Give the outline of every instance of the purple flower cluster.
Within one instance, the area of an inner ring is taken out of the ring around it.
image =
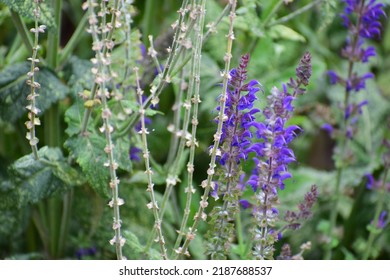
[[[289,83],[283,86],[281,90],[275,87],[271,90],[271,94],[268,97],[268,106],[262,111],[265,118],[263,122],[252,121],[247,125],[255,128],[257,137],[260,141],[250,146],[249,150],[255,153],[254,160],[256,165],[247,183],[252,188],[255,193],[257,203],[254,207],[253,214],[257,222],[257,226],[254,230],[255,235],[254,239],[259,241],[255,246],[254,252],[255,258],[271,258],[273,253],[273,244],[278,237],[277,232],[272,229],[279,213],[275,206],[278,202],[278,190],[284,190],[284,180],[292,177],[288,170],[288,165],[296,160],[293,150],[288,145],[297,135],[302,129],[295,125],[287,125],[287,121],[291,118],[294,108],[292,103],[298,94],[302,94],[306,91],[302,86],[306,86],[311,75],[311,57],[309,53],[306,53],[301,60],[296,70],[296,79],[291,78]],[[292,94],[288,91],[292,89]]]
[[[221,144],[220,149],[219,162],[222,166],[226,166],[228,164],[238,164],[243,160],[247,160],[249,151],[248,148],[250,147],[253,134],[250,130],[250,126],[255,120],[255,114],[261,111],[259,109],[253,108],[255,100],[257,99],[256,94],[260,89],[260,83],[255,80],[245,83],[247,76],[247,68],[249,60],[249,54],[242,56],[238,68],[230,70],[230,78],[228,82],[228,87],[226,97],[226,104],[224,112],[224,120],[222,128],[222,132],[220,142]],[[219,112],[220,107],[216,108]],[[232,169],[232,166],[228,167],[227,168]]]
[[[369,39],[380,38],[381,34],[381,27],[380,18],[385,15],[383,8],[383,4],[379,3],[375,0],[366,1],[362,0],[345,0],[345,7],[344,12],[341,16],[343,20],[344,26],[348,29],[349,33],[346,44],[341,53],[344,58],[349,61],[348,77],[344,78],[334,71],[327,71],[331,84],[339,84],[345,87],[347,97],[344,105],[345,115],[345,121],[347,125],[345,133],[347,138],[352,138],[354,134],[357,118],[361,112],[361,108],[369,103],[366,100],[358,104],[349,104],[349,94],[352,92],[357,92],[366,88],[366,81],[370,79],[374,78],[374,74],[370,73],[359,74],[353,70],[353,65],[358,62],[365,63],[369,62],[369,58],[377,56],[374,46],[365,46],[365,39]],[[332,135],[333,130],[328,123],[322,127]],[[358,110],[351,110],[351,108],[358,108]]]

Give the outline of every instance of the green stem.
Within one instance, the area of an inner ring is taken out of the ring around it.
[[[215,172],[215,166],[217,150],[219,146],[220,138],[222,133],[222,129],[224,113],[226,104],[226,94],[228,83],[229,74],[230,68],[230,63],[232,55],[232,49],[234,37],[233,26],[234,19],[237,2],[236,0],[232,0],[232,4],[229,19],[230,17],[229,32],[227,38],[227,50],[224,58],[225,62],[225,68],[223,74],[223,86],[220,101],[220,111],[218,117],[220,121],[218,123],[217,131],[214,136],[214,144],[211,153],[211,157],[207,174],[208,174],[207,178],[202,185],[205,189],[197,212],[195,215],[193,224],[188,233],[184,242],[183,246],[176,251],[177,253],[176,258],[188,253],[187,251],[189,244],[194,237],[198,226],[201,220],[205,219],[204,212],[211,189],[212,184],[213,176]]]
[[[59,56],[59,65],[61,65],[67,60],[82,38],[85,33],[85,29],[87,24],[88,16],[87,14],[83,14],[85,15],[83,16],[78,24],[76,29],[67,43],[61,52]]]
[[[48,223],[46,217],[46,213],[45,208],[43,204],[43,202],[39,202],[37,206],[38,209],[33,209],[32,216],[34,224],[38,231],[38,233],[43,244],[44,248],[45,251],[48,256],[50,255],[49,250],[50,246],[48,245],[50,244],[48,236]]]
[[[236,234],[238,242],[238,246],[239,250],[240,259],[245,259],[246,257],[246,246],[244,241],[242,224],[241,215],[241,213],[237,211],[235,220],[236,224]]]
[[[33,42],[31,38],[28,30],[26,26],[22,20],[19,14],[15,12],[12,10],[10,10],[11,14],[11,17],[18,32],[21,37],[23,42],[27,49],[29,53],[32,53],[33,46]]]
[[[81,135],[85,134],[87,129],[89,117],[90,117],[92,110],[92,108],[87,108],[84,112],[83,121],[82,119]],[[114,28],[111,28],[106,37],[105,36],[106,41],[111,41],[113,37],[113,35],[117,21],[117,13],[114,12],[111,17],[111,21],[110,25]],[[92,87],[90,95],[90,100],[94,100],[98,87],[98,85],[95,81]],[[107,54],[110,50],[108,49],[106,44],[103,44],[102,56],[106,58]],[[114,0],[113,7],[113,11],[117,11],[119,6],[119,0]]]
[[[284,3],[286,1],[284,0],[279,0],[279,2],[275,4],[271,11],[270,12],[266,17],[263,22],[263,26],[267,26],[268,22],[271,20],[273,15],[276,14],[276,13]]]
[[[333,203],[329,221],[328,239],[329,237],[330,239],[329,245],[328,243],[327,245],[325,255],[325,259],[328,260],[332,259],[332,251],[333,230],[336,224],[337,213],[338,203],[340,199],[340,191],[342,174],[343,168],[340,166],[337,170],[336,182],[336,186],[335,191],[333,198]]]
[[[143,36],[143,41],[145,45],[148,45],[148,37],[149,35],[153,35],[153,28],[156,24],[155,23],[155,17],[154,17],[156,9],[155,8],[157,4],[154,0],[146,0],[145,3],[145,9],[144,16],[142,22],[143,32],[144,38]]]
[[[340,153],[341,157],[337,167],[337,172],[335,193],[333,199],[333,204],[331,209],[330,218],[330,222],[328,232],[328,236],[332,242],[326,246],[325,255],[325,259],[329,260],[332,259],[332,249],[333,231],[336,225],[337,215],[338,211],[337,209],[340,198],[340,194],[342,174],[345,167],[344,156],[348,141],[346,137],[347,125],[347,119],[344,118],[343,123],[342,131],[343,135],[342,134],[341,142],[339,146],[341,147]],[[358,47],[359,37],[359,33],[355,33],[357,34],[353,34],[352,43],[352,53],[355,53],[356,48]],[[345,111],[349,105],[350,91],[345,85],[344,106]],[[354,62],[353,60],[349,60],[348,69],[348,74],[347,81],[351,80],[353,74]],[[365,4],[363,0],[361,3],[360,10],[358,13],[357,23],[356,26],[360,26],[362,19],[362,14],[361,10],[363,9]]]
[[[70,216],[73,197],[74,192],[73,188],[68,192],[66,193],[64,197],[62,213],[60,229],[59,235],[58,246],[58,256],[62,256],[64,252],[65,244],[66,244],[71,214]]]
[[[266,27],[269,27],[284,23],[290,20],[307,11],[318,4],[325,0],[315,0],[317,1],[310,2],[310,3],[295,11],[289,14],[274,21],[267,24]]]
[[[374,219],[372,223],[372,226],[376,228],[380,218],[380,215],[383,210],[384,202],[385,204],[386,191],[385,187],[389,168],[386,168],[384,172],[382,184],[378,194],[379,194],[379,199],[376,206],[375,214]],[[367,260],[370,257],[373,243],[374,243],[374,239],[378,236],[379,233],[374,230],[370,230],[369,236],[366,249],[363,255],[363,260]]]

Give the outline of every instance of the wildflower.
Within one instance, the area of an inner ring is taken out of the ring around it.
[[[288,171],[288,165],[296,160],[293,150],[287,146],[293,140],[302,129],[295,125],[286,125],[292,115],[294,108],[292,103],[298,94],[303,94],[306,90],[301,86],[307,86],[311,73],[311,58],[309,53],[306,53],[301,60],[296,70],[296,79],[291,79],[287,85],[283,85],[281,90],[275,87],[271,89],[271,93],[268,97],[268,105],[262,112],[266,119],[261,123],[253,121],[247,125],[256,128],[256,136],[261,141],[254,144],[248,149],[255,153],[254,161],[255,167],[247,183],[254,191],[257,203],[253,208],[253,215],[255,220],[254,237],[254,247],[253,256],[259,259],[272,259],[274,250],[273,245],[278,238],[278,232],[274,231],[273,228],[278,216],[278,212],[275,206],[279,202],[278,193],[279,190],[283,190],[285,186],[284,181],[292,176]],[[288,91],[292,88],[292,94]]]
[[[255,116],[260,110],[254,108],[254,103],[257,98],[256,94],[260,89],[260,83],[254,79],[246,84],[247,74],[247,68],[249,61],[249,55],[245,55],[241,57],[239,66],[229,72],[229,76],[223,120],[216,119],[217,122],[223,121],[221,135],[215,135],[220,142],[217,161],[219,164],[216,169],[216,173],[219,178],[211,194],[216,199],[222,194],[223,205],[214,207],[210,216],[210,230],[207,234],[208,244],[207,253],[214,259],[221,259],[226,258],[234,232],[234,224],[231,222],[235,217],[239,210],[239,206],[249,207],[249,203],[239,199],[242,190],[244,186],[244,176],[241,172],[241,164],[247,160],[250,152],[254,136],[251,130],[251,125],[255,120]],[[218,111],[222,108],[218,107]]]
[[[355,63],[367,63],[371,58],[376,56],[376,52],[374,46],[366,46],[366,39],[376,39],[381,37],[381,25],[380,20],[385,14],[383,10],[383,4],[379,3],[375,0],[366,1],[360,0],[345,0],[345,7],[344,12],[341,16],[343,20],[343,24],[349,30],[349,36],[346,41],[346,45],[341,52],[342,57],[349,61],[348,77],[344,78],[332,70],[327,72],[331,84],[339,84],[345,87],[346,95],[344,107],[344,112],[346,123],[345,132],[345,136],[351,140],[356,132],[356,126],[357,118],[361,111],[361,107],[367,104],[367,100],[359,104],[350,101],[349,96],[351,92],[357,92],[366,89],[366,81],[374,78],[374,74],[369,72],[361,74],[354,71],[353,67]],[[359,110],[351,110],[358,107]]]

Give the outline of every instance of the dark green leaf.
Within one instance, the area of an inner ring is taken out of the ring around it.
[[[88,60],[84,60],[79,58],[75,56],[72,56],[67,63],[64,68],[65,76],[66,81],[67,79],[67,85],[69,86],[71,93],[73,97],[77,97],[79,93],[83,92],[85,90],[91,90],[94,80],[91,71],[92,63]]]
[[[59,148],[54,148],[42,147],[38,152],[40,160],[35,160],[31,154],[18,159],[15,163],[11,165],[9,172],[10,172],[11,183],[10,187],[18,194],[17,205],[21,207],[29,203],[36,203],[55,194],[60,194],[65,192],[70,185],[74,185],[79,182],[78,177],[74,170],[68,166]],[[70,173],[65,175],[64,172]]]
[[[95,191],[101,195],[109,197],[109,169],[103,165],[108,161],[104,148],[106,144],[104,137],[93,133],[91,133],[86,136],[75,136],[69,139],[65,142],[65,146],[71,153],[71,155],[75,157],[77,162],[80,166],[87,180]]]
[[[147,255],[146,253],[145,255],[143,246],[140,243],[136,235],[131,232],[132,231],[126,230],[122,232],[124,233],[123,234],[126,239],[126,241],[125,245],[123,249],[124,255],[129,259],[144,259],[148,256],[148,259],[161,259],[160,253],[154,249],[150,249]]]
[[[123,137],[118,139],[117,139],[115,143],[114,155],[117,160],[118,163],[120,168],[129,172],[131,171],[132,167],[132,166],[129,155],[130,147],[130,139],[127,137]]]
[[[30,0],[0,0],[0,3],[4,3],[6,5],[12,10],[24,17],[34,20],[35,18],[33,11],[35,7],[34,6],[34,2]],[[39,22],[42,23],[48,27],[52,28],[55,27],[54,16],[54,14],[52,8],[44,2],[39,4],[40,8],[40,15]]]
[[[0,74],[0,118],[11,123],[16,121],[20,118],[25,115],[27,116],[27,109],[24,108],[28,104],[26,98],[30,90],[26,83],[27,77],[27,72],[30,71],[30,64],[26,62],[27,63],[20,63],[12,65],[3,70]],[[47,109],[54,103],[64,98],[69,92],[68,87],[63,84],[52,72],[46,69],[41,69],[36,75],[36,81],[40,83],[41,87],[38,91],[39,95],[36,100],[37,102],[37,107],[43,112]]]

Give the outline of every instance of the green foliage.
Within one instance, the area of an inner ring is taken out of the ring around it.
[[[65,146],[70,152],[72,157],[74,157],[76,161],[80,166],[88,182],[90,183],[91,187],[101,195],[105,197],[110,197],[109,186],[109,169],[103,165],[108,161],[107,156],[104,152],[104,148],[106,144],[104,137],[95,133],[85,136],[75,136],[69,139],[65,142]]]
[[[66,63],[64,67],[64,71],[66,80],[71,93],[74,98],[79,98],[79,94],[86,90],[90,90],[93,85],[93,78],[92,74],[90,70],[93,64],[88,60],[82,59],[76,56],[72,56]]]
[[[5,121],[13,123],[28,113],[25,107],[27,104],[26,98],[30,90],[26,83],[27,77],[26,73],[30,70],[30,64],[26,62],[27,63],[18,63],[7,67],[0,72],[0,117]],[[65,98],[69,91],[68,87],[61,82],[56,75],[47,69],[45,68],[40,70],[36,75],[36,81],[40,82],[39,96],[36,98],[37,102],[37,106],[43,113],[53,104]]]
[[[8,6],[10,9],[19,14],[23,17],[25,17],[31,20],[34,20],[34,12],[33,14],[34,6],[34,2],[29,0],[0,0],[0,2]],[[39,4],[41,11],[39,21],[43,24],[51,28],[56,28],[53,15],[54,14],[52,8],[44,2]]]
[[[15,191],[17,194],[17,201],[12,202],[19,208],[29,204],[34,204],[46,198],[56,195],[62,194],[68,190],[72,186],[81,184],[82,180],[80,174],[75,170],[69,166],[62,154],[61,150],[57,148],[42,147],[38,153],[40,160],[35,160],[32,155],[27,155],[19,159],[11,165],[9,171],[10,187],[13,191],[10,195],[14,196]]]
[[[89,27],[79,25],[83,12],[80,1],[65,1],[61,11],[54,11],[49,0],[40,3],[41,12],[40,23],[48,26],[48,32],[39,37],[40,70],[35,77],[40,86],[36,101],[42,126],[37,127],[37,135],[40,140],[39,160],[34,160],[25,133],[27,96],[31,89],[26,83],[31,64],[25,61],[32,54],[21,44],[27,36],[19,29],[15,30],[10,19],[10,10],[18,14],[28,29],[32,27],[34,2],[30,0],[0,0],[0,152],[0,259],[14,259],[75,258],[80,249],[96,248],[96,254],[80,257],[84,259],[115,259],[115,248],[107,243],[113,236],[113,209],[107,205],[111,197],[109,168],[104,165],[107,161],[105,134],[98,131],[102,124],[102,109],[98,86],[94,85],[96,77],[91,71],[93,53],[90,34],[81,32]],[[364,174],[371,173],[379,181],[384,171],[383,156],[386,151],[382,140],[390,137],[388,124],[390,103],[389,71],[390,67],[390,21],[382,20],[383,39],[368,42],[377,48],[377,56],[368,63],[353,66],[359,74],[373,72],[377,79],[368,81],[366,91],[349,97],[354,101],[369,100],[357,124],[358,134],[347,144],[346,161],[341,161],[341,149],[333,149],[338,140],[319,131],[325,121],[339,127],[345,117],[340,105],[344,99],[344,86],[330,86],[325,74],[328,68],[347,75],[348,63],[340,57],[347,33],[339,16],[343,3],[335,0],[323,0],[300,14],[299,10],[315,1],[239,0],[236,13],[231,68],[236,67],[239,56],[249,52],[251,58],[248,69],[248,80],[257,79],[264,87],[264,93],[258,92],[255,107],[263,111],[271,88],[287,82],[295,73],[296,62],[307,49],[312,55],[312,76],[307,93],[293,103],[297,112],[288,125],[299,125],[304,130],[291,145],[298,161],[288,169],[293,177],[286,181],[285,189],[279,192],[278,210],[279,218],[271,226],[284,228],[283,215],[288,211],[296,211],[312,184],[318,185],[319,198],[312,210],[314,216],[297,231],[283,230],[283,239],[276,241],[272,234],[263,242],[275,243],[275,249],[267,257],[277,256],[284,242],[290,244],[293,251],[298,251],[302,243],[310,240],[313,247],[306,258],[321,259],[326,249],[332,247],[335,259],[359,259],[368,247],[368,235],[375,234],[369,258],[388,258],[390,254],[388,225],[380,230],[372,221],[379,194],[374,190],[366,190]],[[140,109],[137,99],[134,66],[139,68],[141,88],[148,97],[152,86],[161,81],[149,53],[148,33],[153,33],[158,63],[164,66],[175,29],[170,26],[177,18],[180,1],[125,1],[130,15],[122,9],[120,29],[114,28],[113,37],[116,47],[108,50],[110,67],[106,84],[111,95],[108,105],[112,114],[110,121],[115,159],[118,164],[119,196],[125,202],[120,208],[122,234],[127,239],[122,251],[128,259],[162,259],[152,231],[155,220],[152,212],[147,206],[150,201],[142,153],[139,161],[129,161],[130,147],[143,147],[135,127],[121,130],[130,121],[139,122],[134,118]],[[186,49],[172,70],[172,75],[162,91],[157,109],[146,108],[146,116],[153,121],[148,125],[148,146],[156,199],[160,208],[164,195],[168,171],[178,171],[178,182],[167,201],[162,229],[170,255],[187,203],[187,168],[189,149],[185,148],[181,158],[168,160],[171,135],[166,126],[174,122],[172,108],[181,86],[178,69],[193,50],[195,39],[194,32],[183,37],[192,41],[192,48]],[[206,210],[208,223],[201,221],[189,246],[191,259],[221,258],[246,259],[253,246],[253,208],[239,209],[237,199],[247,199],[252,205],[256,202],[251,188],[226,196],[226,203],[210,198]],[[200,184],[205,179],[210,158],[208,154],[216,128],[216,109],[221,90],[221,70],[224,64],[229,20],[228,13],[205,41],[201,55],[200,86],[201,102],[199,106],[193,179],[194,192],[190,205],[186,233],[191,225],[203,194]],[[207,0],[204,26],[217,20],[228,1]],[[343,166],[335,226],[332,235],[328,236],[331,226],[329,218],[335,195],[337,170],[333,166]],[[61,61],[50,70],[47,66],[49,48],[55,44]],[[189,63],[182,68],[185,84],[191,79],[191,67]],[[254,163],[247,161],[241,168],[249,179]],[[91,109],[85,134],[81,132],[87,109]],[[327,162],[327,171],[313,168],[323,160]],[[215,175],[214,180],[225,181],[225,170]],[[57,128],[60,132],[55,138],[56,147],[48,147]],[[178,28],[183,30],[192,28],[190,20]],[[60,26],[56,26],[55,14],[62,14]],[[184,110],[182,106],[178,121],[182,126]],[[390,211],[386,194],[383,210]],[[99,94],[90,99],[95,88]],[[260,121],[264,117],[261,112],[257,116]],[[59,42],[52,40],[58,34]]]

